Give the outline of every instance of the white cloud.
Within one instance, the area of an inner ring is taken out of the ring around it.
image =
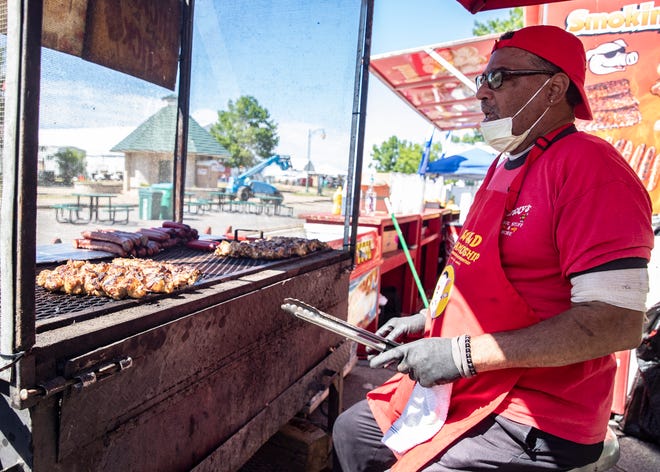
[[[218,121],[218,112],[210,109],[199,109],[190,113],[192,117],[198,124],[204,128]]]
[[[365,133],[365,144],[364,148],[365,158],[371,154],[372,146],[381,144],[392,136],[414,143],[422,144],[427,140],[432,128],[431,124],[405,103],[376,78],[372,76],[370,80]]]
[[[110,149],[116,145],[135,129],[135,127],[101,127],[97,128],[71,128],[67,129],[49,128],[39,130],[39,146],[52,146],[61,147],[72,146],[86,151],[88,156],[97,156],[113,154]]]
[[[318,133],[313,133],[309,142],[309,156],[313,164],[322,164],[342,170],[347,169],[348,161],[350,137],[350,130],[345,131],[323,127],[313,123],[295,122],[288,122],[278,124],[278,130],[280,141],[276,151],[281,154],[290,155],[295,168],[301,169],[307,164],[308,156],[308,134],[310,130],[325,129],[325,139]]]
[[[40,121],[40,126],[44,128],[75,128],[102,127],[110,123],[116,126],[137,126],[166,105],[163,96],[156,97],[133,93],[122,93],[117,90],[108,90],[98,87],[94,87],[82,82],[58,81],[49,81],[42,86]]]

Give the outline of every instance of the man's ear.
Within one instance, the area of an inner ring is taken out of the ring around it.
[[[559,72],[552,77],[550,83],[550,87],[548,88],[547,97],[548,101],[552,104],[558,102],[565,97],[567,92],[570,85],[570,80],[568,76],[563,72]]]

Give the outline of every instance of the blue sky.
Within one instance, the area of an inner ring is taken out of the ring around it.
[[[372,53],[377,54],[416,47],[440,42],[444,42],[471,37],[475,20],[482,22],[495,18],[508,16],[507,10],[485,12],[473,15],[466,10],[455,0],[376,0],[373,30],[373,40]]]
[[[241,95],[252,95],[267,109],[278,126],[280,142],[277,152],[290,155],[296,160],[306,160],[309,130],[324,129],[327,137],[321,141],[319,132],[311,142],[310,153],[313,160],[345,168],[349,148],[359,4],[356,0],[249,0],[239,1],[197,0],[195,7],[196,20],[193,43],[193,67],[191,101],[191,115],[203,126],[217,120],[217,110],[226,109],[228,99],[234,100]],[[162,98],[173,92],[65,55],[48,51],[43,56],[42,128],[113,128],[118,130],[116,136],[109,130],[104,133],[108,141],[119,140],[163,106]],[[470,37],[474,22],[507,15],[506,10],[471,15],[454,0],[376,0],[373,28],[372,55],[462,39]],[[379,144],[392,135],[415,142],[424,142],[430,129],[429,125],[381,84],[374,76],[370,76],[365,147],[367,157],[373,144]],[[81,138],[93,136],[91,132],[79,134]],[[90,144],[77,144],[83,149]]]

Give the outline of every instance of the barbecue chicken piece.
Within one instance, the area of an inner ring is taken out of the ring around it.
[[[245,258],[272,260],[276,260],[283,259],[295,256],[304,256],[316,251],[330,249],[329,245],[317,239],[310,239],[291,237],[278,236],[265,239],[234,241],[222,241],[216,249],[214,254],[222,257]]]
[[[71,260],[51,270],[42,270],[37,277],[36,284],[47,290],[79,295],[106,296],[117,300],[127,298],[141,298],[150,293],[171,293],[178,289],[195,283],[201,275],[200,271],[192,267],[163,262],[138,259],[117,258],[110,262],[94,263],[83,261]]]

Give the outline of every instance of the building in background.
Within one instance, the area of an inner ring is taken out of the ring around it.
[[[175,146],[177,104],[175,95],[164,98],[167,105],[150,117],[110,150],[125,153],[124,191],[154,184],[171,182],[173,171],[173,154]],[[189,187],[197,186],[215,188],[220,177],[225,171],[224,163],[229,159],[230,153],[219,143],[198,123],[191,116],[189,120],[188,155],[185,185]],[[215,179],[208,178],[215,175]]]

